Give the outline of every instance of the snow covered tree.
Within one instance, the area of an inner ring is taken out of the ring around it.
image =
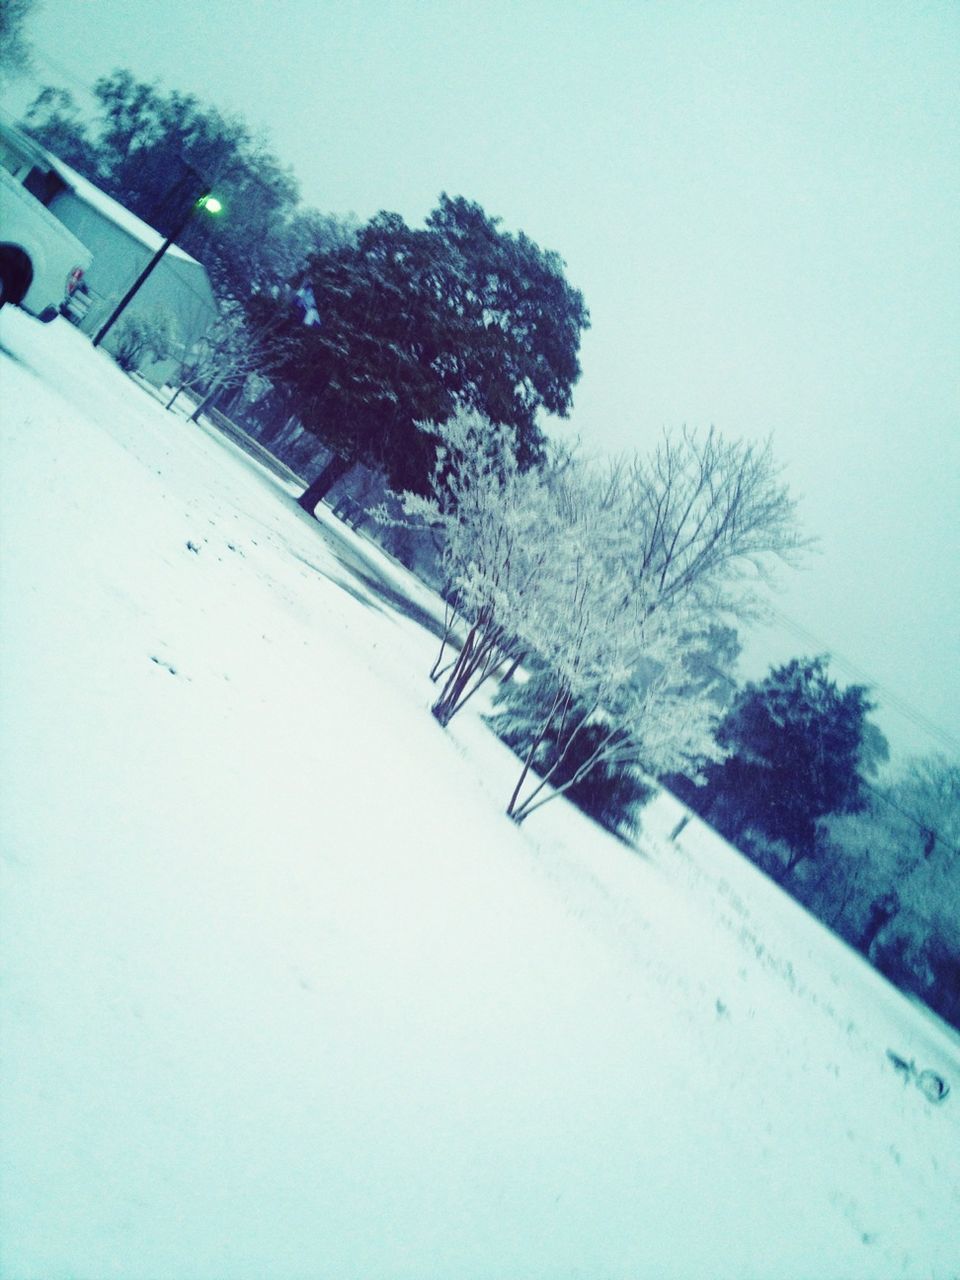
[[[664,597],[658,576],[639,572],[629,555],[635,544],[615,487],[588,468],[572,468],[561,480],[568,523],[562,529],[530,641],[548,675],[538,683],[540,697],[518,780],[506,811],[518,823],[552,799],[585,782],[593,772],[639,769],[651,776],[678,769],[697,773],[703,761],[723,755],[712,734],[717,714],[706,684],[692,680],[684,661],[687,646],[709,620],[680,595]]]
[[[629,837],[636,833],[638,810],[652,795],[651,783],[633,763],[617,761],[615,749],[606,755],[600,749],[608,728],[601,723],[585,725],[571,742],[565,734],[563,720],[556,720],[543,729],[543,709],[554,697],[553,675],[530,658],[524,665],[523,677],[504,682],[497,691],[493,712],[487,720],[498,735],[522,760],[536,737],[541,739],[533,762],[538,774],[551,773],[552,785],[585,813],[614,834]],[[578,706],[572,715],[583,714]]]
[[[439,444],[429,500],[406,494],[407,509],[442,529],[449,612],[447,643],[458,617],[465,622],[466,637],[447,668],[439,658],[433,673],[446,679],[433,713],[445,725],[483,682],[510,662],[528,661],[538,678],[511,695],[509,737],[522,747],[523,768],[507,810],[518,822],[557,794],[586,786],[591,773],[611,779],[621,770],[636,769],[657,775],[682,770],[696,775],[702,762],[724,754],[710,733],[722,702],[706,653],[736,652],[735,633],[719,621],[720,610],[746,609],[747,586],[734,587],[746,562],[761,568],[768,553],[787,555],[802,544],[794,531],[793,506],[772,465],[768,451],[727,443],[712,430],[704,441],[690,433],[664,441],[651,462],[615,463],[602,469],[565,457],[562,464],[526,472],[519,465],[514,437],[477,416],[461,413],[448,425],[427,427]]]
[[[402,497],[406,515],[437,530],[442,539],[441,568],[447,612],[440,652],[430,676],[443,682],[432,711],[444,726],[490,677],[529,650],[537,596],[549,574],[558,518],[546,473],[540,469],[521,470],[514,429],[506,425],[495,425],[475,410],[461,409],[443,423],[418,424],[420,432],[432,440],[435,453],[429,498],[407,491]],[[456,655],[444,666],[447,648],[452,644]],[[464,636],[458,645],[454,637],[458,628]]]
[[[545,728],[533,762],[539,776],[550,773],[552,787],[563,787],[568,800],[613,833],[629,838],[636,834],[639,810],[654,792],[653,784],[639,763],[641,754],[623,729],[615,729],[612,740],[607,744],[608,725],[587,721],[571,740],[566,726],[583,718],[584,708],[577,705],[566,719],[555,720]],[[736,691],[731,673],[740,649],[735,630],[727,625],[710,622],[702,633],[681,636],[679,646],[686,675],[685,697],[704,695],[714,705],[718,715]],[[490,724],[503,741],[522,756],[543,727],[542,709],[552,698],[551,674],[531,659],[524,662],[527,679],[505,682],[498,691]]]
[[[557,577],[556,640],[537,643],[537,653],[554,676],[553,696],[544,701],[539,731],[531,738],[522,773],[508,810],[519,821],[555,793],[583,783],[593,769],[638,768],[654,776],[683,771],[696,778],[704,761],[719,760],[726,751],[709,733],[727,697],[722,669],[710,670],[709,651],[736,659],[735,635],[724,618],[749,615],[758,608],[757,586],[768,578],[770,559],[792,560],[806,544],[797,531],[795,506],[774,465],[770,447],[728,441],[712,428],[704,437],[686,430],[676,436],[666,433],[652,457],[621,460],[586,478],[571,472],[571,519],[565,535],[566,563]],[[539,780],[523,795],[531,769]],[[583,756],[568,780],[570,759]],[[595,744],[589,753],[582,753],[585,736]]]
[[[897,984],[916,993],[955,1025],[960,1025],[960,847],[960,767],[940,755],[914,761],[888,784],[869,787],[866,807],[858,814],[829,818],[821,824],[821,874],[797,886],[798,895],[807,906],[877,964]]]

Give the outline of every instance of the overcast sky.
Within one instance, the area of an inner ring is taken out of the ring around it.
[[[591,447],[644,450],[664,426],[715,424],[728,435],[772,441],[821,551],[806,571],[784,576],[777,625],[755,636],[748,645],[745,674],[761,675],[769,661],[830,650],[839,680],[872,682],[884,706],[877,718],[899,752],[960,751],[960,6],[956,0],[605,2],[316,0],[40,0],[26,32],[36,48],[35,78],[7,87],[5,105],[22,110],[38,80],[79,89],[117,66],[241,113],[295,170],[309,204],[366,218],[385,207],[420,223],[442,190],[472,198],[565,259],[592,312],[570,430]],[[926,730],[921,717],[944,730],[953,743]]]

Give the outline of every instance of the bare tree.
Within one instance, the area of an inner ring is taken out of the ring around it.
[[[712,426],[703,437],[686,428],[677,435],[666,431],[652,457],[620,465],[624,503],[636,534],[635,571],[641,576],[653,575],[661,602],[691,595],[713,611],[743,617],[754,611],[759,603],[756,588],[768,581],[773,562],[795,563],[800,553],[812,546],[812,540],[799,534],[795,502],[781,478],[782,470],[774,463],[770,441],[759,445],[725,438]]]
[[[252,375],[267,375],[282,357],[276,337],[268,326],[255,327],[250,324],[239,304],[229,301],[223,304],[216,324],[182,354],[175,389],[166,406],[170,410],[183,391],[203,388],[203,397],[190,416],[195,421],[215,399],[229,389],[241,386]]]

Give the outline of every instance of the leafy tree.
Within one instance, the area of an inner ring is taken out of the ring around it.
[[[769,840],[785,842],[790,851],[786,869],[787,873],[815,853],[817,823],[829,815],[856,813],[866,806],[862,769],[865,738],[885,753],[887,745],[878,739],[866,719],[873,706],[864,687],[855,684],[842,691],[828,676],[826,657],[810,659],[797,659],[771,671],[764,681],[748,684],[735,700],[718,728],[717,739],[727,753],[726,759],[707,767],[704,787],[678,786],[684,797],[728,838],[737,843],[751,829]]]
[[[589,319],[582,297],[564,278],[562,260],[523,235],[507,233],[475,203],[444,195],[422,229],[410,229],[398,214],[380,213],[358,232],[355,241],[312,255],[305,274],[321,317],[318,324],[306,327],[291,306],[287,314],[294,348],[279,374],[296,393],[300,418],[338,457],[300,499],[309,512],[355,461],[383,471],[394,489],[427,493],[434,455],[432,440],[415,428],[418,421],[444,422],[460,407],[476,409],[492,422],[513,428],[521,468],[542,460],[545,442],[537,421],[541,410],[564,417],[572,404],[572,389],[579,375],[579,339]],[[260,307],[277,305],[263,297]]]
[[[98,147],[89,125],[71,93],[61,88],[47,86],[40,90],[28,108],[21,123],[22,127],[42,145],[66,163],[93,181],[100,181]]]

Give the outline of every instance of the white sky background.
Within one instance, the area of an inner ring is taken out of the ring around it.
[[[37,46],[36,79],[73,88],[119,66],[241,113],[297,172],[307,204],[365,218],[386,207],[420,223],[442,190],[467,196],[563,256],[593,315],[570,429],[590,447],[646,450],[664,425],[716,426],[729,435],[760,439],[769,433],[821,551],[804,573],[787,575],[777,607],[809,636],[783,626],[761,634],[748,647],[746,675],[761,675],[769,661],[830,649],[854,665],[835,664],[841,682],[869,679],[958,739],[960,718],[960,4],[865,0],[861,3],[534,3],[418,3],[221,0],[40,0],[27,32]],[[946,746],[885,700],[877,719],[900,752],[926,752]],[[7,106],[22,109],[36,85],[25,79],[5,92]]]

